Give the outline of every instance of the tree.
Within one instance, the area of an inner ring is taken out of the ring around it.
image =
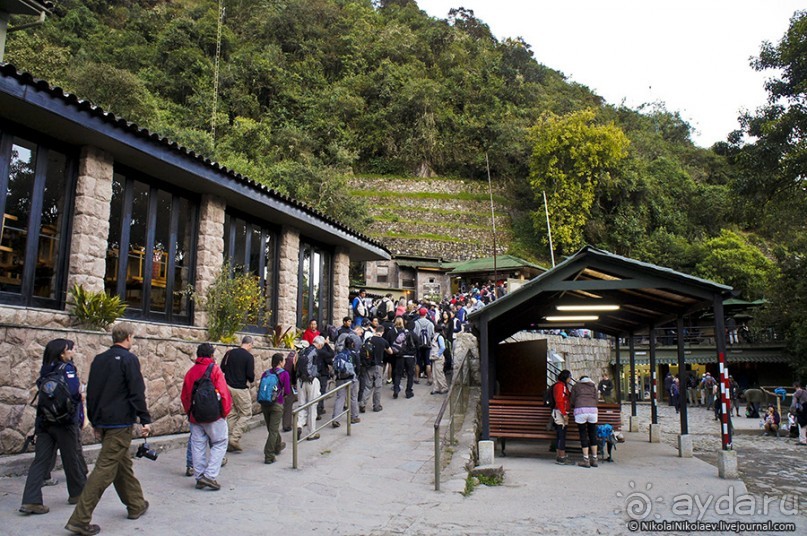
[[[569,253],[583,244],[583,229],[587,222],[599,188],[608,186],[612,179],[611,174],[617,164],[627,156],[628,138],[614,123],[598,124],[595,110],[588,109],[561,116],[552,113],[544,114],[531,132],[532,150],[530,161],[530,182],[537,202],[542,205],[543,192],[546,191],[554,245],[560,253]],[[545,226],[544,211],[538,210],[532,213],[536,232],[542,233]]]
[[[772,260],[766,257],[759,248],[750,243],[741,235],[732,231],[724,229],[719,236],[705,241],[701,246],[705,253],[695,268],[695,275],[733,286],[735,290],[739,290],[745,299],[757,299],[763,297],[768,281],[775,275],[775,266]]]

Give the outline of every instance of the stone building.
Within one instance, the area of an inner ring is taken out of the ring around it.
[[[367,283],[364,286],[369,292],[382,295],[389,291],[396,297],[405,297],[409,300],[417,300],[423,298],[441,298],[451,294],[450,279],[445,275],[451,268],[441,258],[406,255],[393,255],[390,260],[367,262],[361,266],[363,280]]]
[[[58,336],[78,341],[76,365],[85,382],[92,357],[111,343],[109,334],[75,330],[66,297],[73,284],[119,296],[127,305],[125,316],[139,325],[135,351],[141,357],[156,433],[175,433],[185,425],[177,394],[197,344],[207,338],[204,306],[189,299],[189,287],[203,297],[226,258],[259,276],[266,306],[262,325],[249,330],[264,335],[267,325],[303,327],[311,317],[325,325],[340,317],[349,297],[349,261],[377,261],[391,257],[384,246],[318,211],[84,101],[7,64],[0,66],[0,245],[0,455],[18,449],[33,426],[34,410],[29,406],[45,342]],[[271,357],[265,340],[257,356],[264,366]]]

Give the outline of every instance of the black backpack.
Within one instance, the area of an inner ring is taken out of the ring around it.
[[[428,334],[428,329],[425,327],[421,327],[420,332],[419,344],[420,348],[431,348],[431,341]]]
[[[386,318],[388,313],[388,301],[385,297],[379,304],[376,310],[376,316],[382,319]]]
[[[66,364],[64,363],[37,380],[38,391],[33,400],[38,399],[37,406],[38,414],[42,416],[43,421],[54,424],[68,424],[72,422],[75,416],[76,406],[69,389],[65,375]]]
[[[198,423],[206,423],[213,422],[221,418],[221,406],[220,395],[217,391],[211,379],[211,373],[214,365],[212,362],[207,368],[203,376],[194,382],[191,401],[191,407],[190,412]]]
[[[370,367],[374,365],[374,346],[372,342],[372,337],[364,341],[360,353],[360,359],[362,367]]]
[[[556,403],[554,396],[554,388],[557,383],[556,383],[548,387],[544,395],[544,405],[551,409],[555,409]]]

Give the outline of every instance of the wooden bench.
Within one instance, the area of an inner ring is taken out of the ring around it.
[[[537,439],[554,440],[557,436],[556,431],[548,425],[551,419],[551,409],[543,404],[543,400],[534,397],[516,396],[497,396],[489,401],[489,421],[490,437],[498,439],[502,450],[502,455],[506,456],[506,439]],[[616,431],[621,429],[621,404],[598,404],[598,424],[610,424]],[[567,442],[580,442],[578,426],[574,424],[574,416],[570,411],[566,437]]]

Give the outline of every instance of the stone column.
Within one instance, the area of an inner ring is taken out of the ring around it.
[[[278,308],[277,323],[284,329],[290,326],[296,326],[297,318],[297,303],[299,268],[300,233],[297,229],[284,226],[281,233],[279,247],[278,300]]]
[[[78,283],[86,290],[96,292],[103,291],[106,266],[107,243],[109,231],[110,203],[112,199],[113,159],[111,155],[95,147],[86,146],[81,149],[74,207],[71,242],[67,280],[68,290]]]
[[[348,314],[349,306],[349,258],[347,249],[341,247],[337,247],[334,253],[333,260],[333,288],[331,300],[332,312],[332,318],[335,325],[341,325],[343,317]]]
[[[198,296],[204,297],[220,270],[223,262],[224,248],[224,240],[225,202],[219,198],[211,195],[203,195],[201,200],[199,230],[197,241],[196,260],[195,291]],[[207,313],[198,299],[194,305],[194,325],[207,327]]]

